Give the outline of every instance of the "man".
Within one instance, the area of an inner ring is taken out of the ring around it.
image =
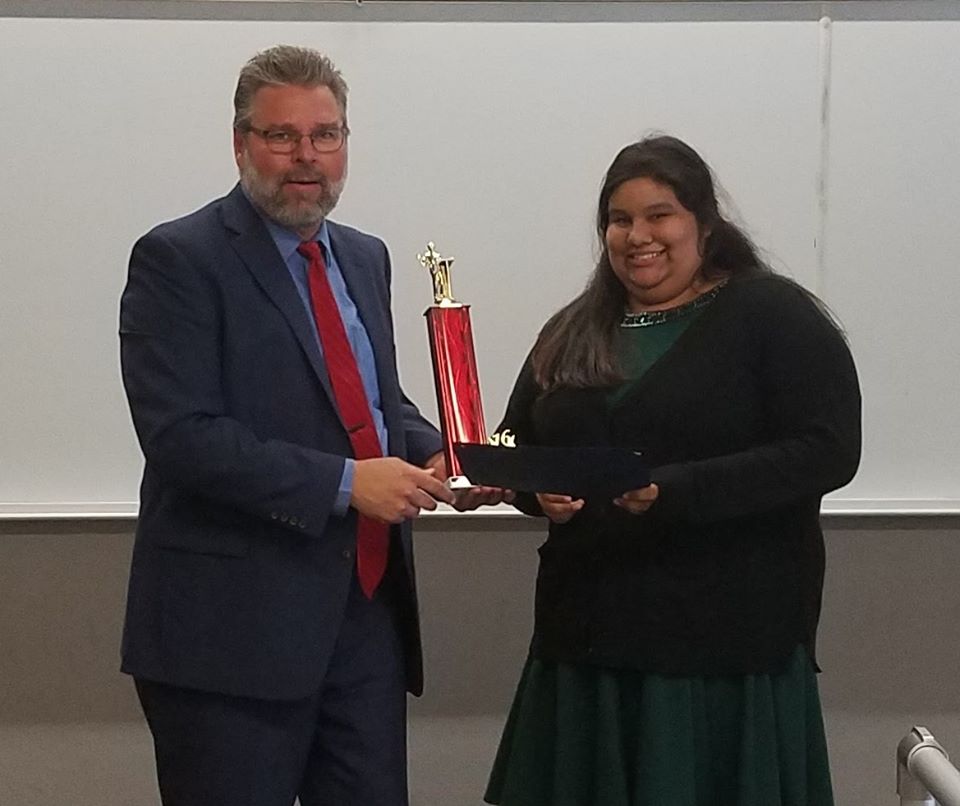
[[[146,459],[124,634],[122,669],[132,675],[154,739],[161,795],[166,806],[290,806],[297,796],[303,806],[402,806],[406,804],[405,691],[421,692],[422,676],[409,519],[453,497],[440,480],[444,472],[439,434],[403,395],[398,381],[389,304],[389,258],[381,240],[327,220],[343,189],[347,164],[346,84],[329,59],[312,50],[278,45],[253,57],[241,71],[236,91],[233,144],[241,181],[228,195],[183,218],[161,225],[140,239],[133,250],[119,317],[123,378],[138,436]]]

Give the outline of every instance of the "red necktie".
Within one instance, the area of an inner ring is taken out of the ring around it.
[[[338,307],[327,277],[324,258],[317,242],[302,242],[297,251],[309,260],[308,281],[314,316],[339,413],[346,426],[355,457],[359,460],[383,456],[369,404],[354,354],[348,339]],[[357,570],[361,588],[368,599],[372,597],[384,574],[387,565],[389,538],[389,525],[358,513],[357,544]]]

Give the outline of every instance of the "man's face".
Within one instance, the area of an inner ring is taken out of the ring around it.
[[[347,145],[345,141],[339,150],[325,153],[317,152],[308,136],[301,137],[290,153],[273,153],[262,135],[254,131],[239,132],[234,131],[234,149],[242,186],[256,205],[271,219],[308,239],[315,234],[322,221],[336,205],[345,184],[347,165]],[[312,87],[283,85],[263,87],[256,92],[251,105],[250,126],[261,133],[282,131],[305,135],[345,125],[342,112],[331,90],[326,86]]]

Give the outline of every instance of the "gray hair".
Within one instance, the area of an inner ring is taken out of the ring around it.
[[[245,64],[240,73],[234,96],[234,115],[233,128],[241,132],[249,126],[253,97],[263,86],[278,86],[289,85],[311,87],[325,86],[331,90],[345,119],[347,103],[347,84],[330,59],[316,50],[288,45],[278,45],[258,53]]]

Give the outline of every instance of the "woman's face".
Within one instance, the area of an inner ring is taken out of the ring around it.
[[[671,188],[652,179],[643,177],[626,181],[618,186],[610,197],[605,242],[610,263],[615,274],[627,292],[628,309],[633,312],[671,308],[693,299],[702,291],[703,279],[700,271],[702,260],[702,239],[695,215],[680,204]]]

